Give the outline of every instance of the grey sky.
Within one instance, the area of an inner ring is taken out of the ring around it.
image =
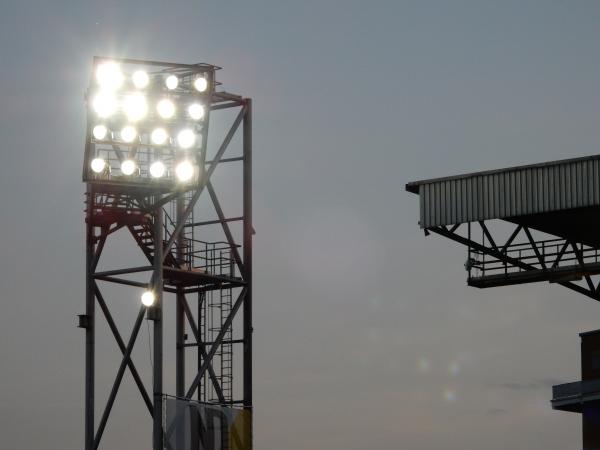
[[[84,137],[84,95],[93,55],[120,55],[178,62],[208,62],[225,67],[218,75],[228,90],[255,98],[255,366],[256,448],[261,450],[364,449],[580,449],[579,416],[550,411],[550,384],[579,378],[578,332],[599,327],[600,305],[557,286],[536,285],[483,291],[465,287],[464,250],[435,236],[425,238],[417,227],[417,197],[404,192],[404,183],[418,179],[596,153],[600,131],[600,3],[593,1],[340,1],[101,1],[36,1],[6,2],[0,18],[0,78],[1,196],[0,429],[4,448],[82,449],[83,414],[83,332],[75,328],[75,315],[84,311],[83,185],[80,176]],[[103,448],[148,449],[149,428],[131,379],[127,379]],[[99,350],[107,364],[100,377],[105,383],[118,367],[114,343],[107,340]],[[143,346],[136,355],[144,366]],[[136,298],[122,299],[135,307]],[[127,325],[126,311],[118,323]]]

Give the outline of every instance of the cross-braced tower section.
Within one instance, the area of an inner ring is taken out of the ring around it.
[[[85,450],[99,449],[124,375],[129,370],[151,418],[153,450],[222,449],[251,449],[252,407],[252,116],[250,99],[224,91],[216,79],[217,66],[206,64],[181,64],[98,57],[94,59],[93,75],[86,95],[87,122],[83,177],[86,187],[86,310],[79,323],[86,333],[85,420]],[[104,393],[97,392],[95,343],[99,321],[104,319],[117,345],[121,361],[109,391]],[[147,386],[132,354],[145,318],[152,321],[152,386]],[[127,334],[118,327],[111,305],[112,284],[127,287],[126,301],[139,302],[139,311]],[[139,264],[124,266],[103,257],[103,251],[115,236],[124,234],[139,250]],[[163,346],[164,310],[175,315],[175,341]],[[174,390],[163,383],[165,354],[174,351]]]

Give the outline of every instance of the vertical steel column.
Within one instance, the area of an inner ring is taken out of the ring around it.
[[[253,446],[251,437],[252,423],[252,406],[253,402],[252,393],[252,334],[253,330],[252,323],[252,239],[253,235],[252,212],[252,103],[250,99],[245,99],[245,111],[243,123],[243,214],[244,218],[243,225],[243,253],[244,279],[246,283],[247,291],[243,306],[243,337],[244,341],[243,360],[243,406],[248,412],[250,418],[249,429],[247,434],[249,441],[248,443],[250,450]]]
[[[181,397],[185,396],[185,331],[184,312],[183,303],[184,299],[183,288],[177,287],[176,302],[176,396]],[[177,240],[177,248],[176,253],[178,263],[182,266],[185,262],[183,228]],[[185,208],[185,204],[184,193],[177,197],[176,206],[176,223],[179,223],[182,219]]]
[[[163,303],[163,271],[162,267],[163,253],[163,212],[162,207],[157,207],[154,213],[154,225],[153,229],[154,241],[154,270],[153,279],[154,283],[153,290],[155,297],[155,304],[153,307],[153,317],[154,321],[153,332],[154,357],[153,378],[153,398],[154,402],[153,411],[153,450],[163,450],[162,404],[163,386],[163,330],[162,311]],[[160,197],[157,197],[157,204]]]
[[[86,212],[86,326],[85,377],[85,450],[93,450],[95,429],[94,419],[95,379],[95,298],[93,274],[94,270],[93,264],[95,256],[95,251],[93,215],[95,196],[92,185],[88,182],[87,187]]]

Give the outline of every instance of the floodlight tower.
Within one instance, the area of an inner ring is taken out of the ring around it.
[[[86,331],[85,384],[85,450],[98,450],[125,371],[129,369],[153,422],[152,441],[154,450],[221,449],[251,449],[252,407],[252,127],[251,99],[221,90],[215,76],[219,67],[208,64],[179,64],[149,61],[95,57],[89,89],[86,94],[87,122],[83,177],[86,188],[86,312],[79,317],[79,326]],[[100,307],[122,356],[121,362],[99,421],[95,420],[95,345],[97,321],[96,306]],[[130,301],[141,303],[129,338],[125,340],[114,320],[104,290],[106,283],[130,287]],[[133,267],[111,267],[101,270],[103,249],[118,230],[124,230],[139,248],[145,262]],[[145,316],[153,322],[153,356],[152,389],[150,395],[132,358],[132,352]],[[239,187],[242,207],[236,214],[221,204],[212,174],[225,163],[241,166]],[[163,384],[163,309],[172,307],[176,312],[175,391],[169,395]],[[208,140],[210,118],[229,111],[233,120],[220,144],[213,149]],[[212,207],[215,217],[199,217],[198,201],[205,198]],[[241,125],[241,149],[229,158],[225,153],[235,151],[232,142]],[[186,363],[193,349],[196,366],[188,386],[190,367]]]

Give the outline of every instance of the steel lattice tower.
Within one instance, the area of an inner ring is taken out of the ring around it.
[[[129,369],[153,423],[153,449],[173,448],[165,434],[170,434],[163,421],[167,396],[229,410],[240,409],[245,413],[244,436],[251,436],[252,381],[252,103],[250,99],[223,91],[214,76],[219,67],[207,64],[182,64],[96,57],[94,61],[93,75],[86,97],[88,112],[83,177],[86,187],[86,309],[78,324],[85,329],[85,450],[98,449],[124,374]],[[103,316],[123,356],[101,416],[96,420],[95,351],[96,327]],[[149,306],[141,305],[128,337],[118,329],[107,300],[104,286],[112,284],[130,287],[132,299],[138,299],[144,290],[155,301]],[[104,248],[117,231],[126,232],[144,255],[139,265],[98,270]],[[163,311],[174,307],[176,319],[176,341],[166,345],[176,352],[175,392],[168,393],[163,385]],[[153,386],[146,387],[131,355],[145,318],[152,321]],[[241,168],[237,185],[242,210],[221,203],[211,177],[224,164]],[[208,139],[211,122],[229,126],[223,138],[213,149]],[[251,437],[230,444],[222,433],[220,448],[252,448]],[[196,367],[192,378],[186,377],[186,363],[190,352],[195,352]],[[199,203],[203,199],[212,206],[212,216],[200,210]],[[205,428],[198,439],[208,439]],[[234,376],[234,363],[238,369],[240,376]],[[226,125],[227,117],[235,119]]]

